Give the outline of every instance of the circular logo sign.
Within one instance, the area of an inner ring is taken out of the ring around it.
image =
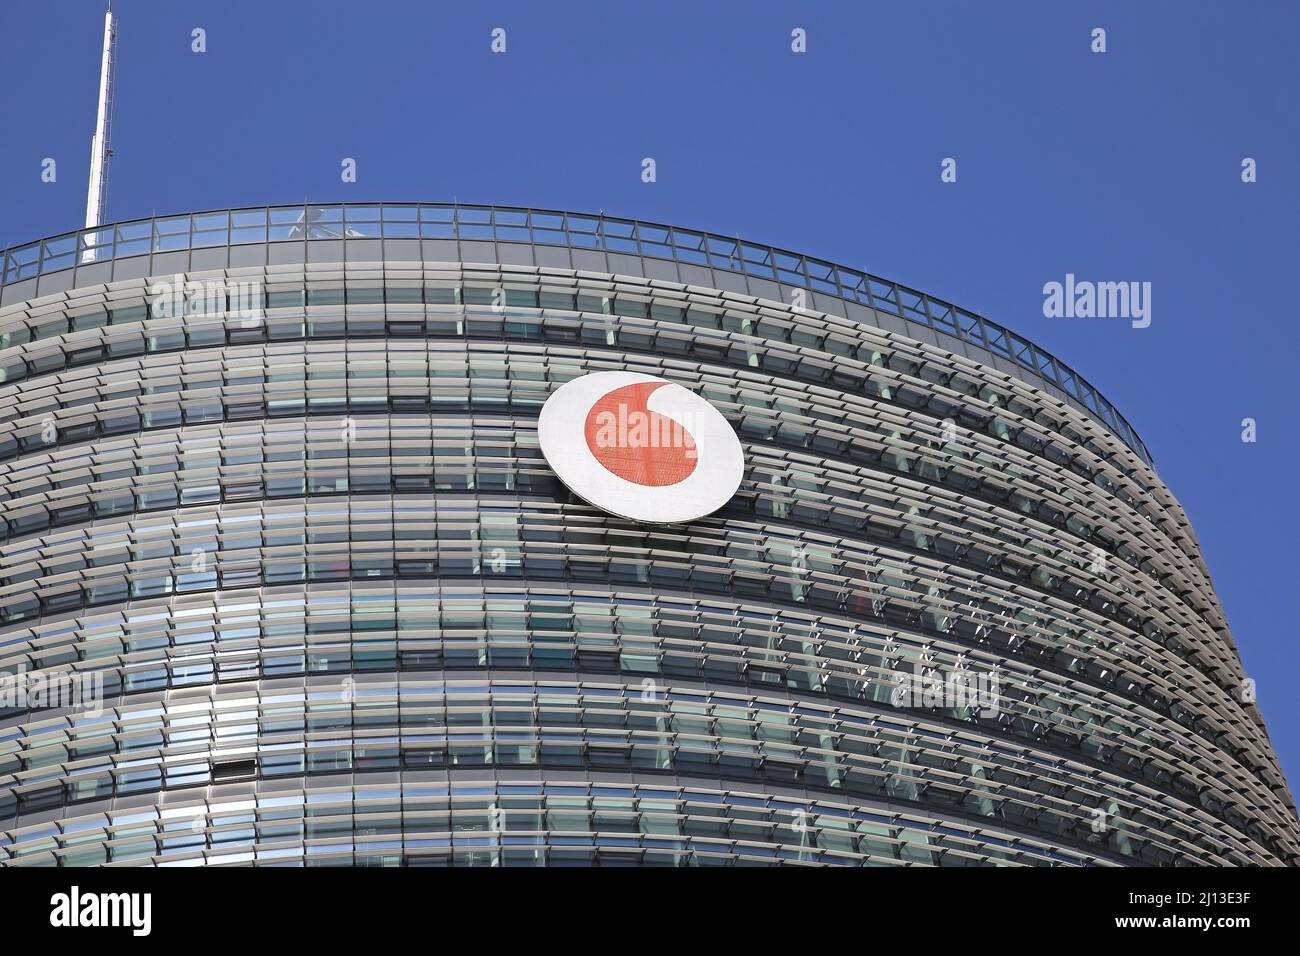
[[[644,522],[681,523],[704,517],[721,507],[735,494],[743,474],[743,450],[732,428],[716,408],[684,387],[653,376],[629,372],[603,372],[589,374],[564,384],[548,398],[539,417],[539,438],[542,452],[552,469],[571,491],[596,507],[622,517]]]

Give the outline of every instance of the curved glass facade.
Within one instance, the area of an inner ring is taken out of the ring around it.
[[[1066,366],[996,325],[926,296],[780,250],[627,220],[501,207],[386,205],[224,211],[125,224],[6,252],[0,319],[0,690],[0,865],[217,863],[506,865],[579,864],[1163,865],[1300,863],[1300,828],[1190,526],[1127,423]],[[540,455],[535,422],[548,394],[579,375],[615,369],[657,375],[701,394],[736,428],[747,462],[739,493],[718,513],[682,526],[646,526],[604,514],[569,494]],[[15,692],[73,684],[94,689],[90,703]]]

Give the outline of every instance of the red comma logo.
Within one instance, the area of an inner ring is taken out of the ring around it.
[[[626,371],[590,372],[566,382],[549,395],[539,414],[537,430],[539,447],[549,466],[568,489],[587,503],[621,518],[656,524],[680,524],[708,516],[726,504],[736,493],[744,475],[744,453],[734,429],[720,411],[698,394],[676,383],[643,373]]]
[[[585,441],[592,454],[605,469],[625,480],[641,486],[662,487],[678,484],[695,472],[699,458],[694,436],[683,424],[646,407],[650,396],[669,383],[660,381],[634,383],[613,389],[595,402],[587,414],[584,425]]]

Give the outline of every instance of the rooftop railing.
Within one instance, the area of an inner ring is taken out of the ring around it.
[[[446,239],[514,242],[628,254],[720,269],[831,295],[934,329],[1017,363],[1079,403],[1149,465],[1154,464],[1143,442],[1119,411],[1072,368],[1023,337],[990,320],[932,296],[852,268],[775,247],[668,225],[608,216],[518,207],[436,203],[348,203],[240,208],[136,220],[73,232],[6,249],[0,256],[0,286],[84,265],[148,254],[234,245],[332,239]]]

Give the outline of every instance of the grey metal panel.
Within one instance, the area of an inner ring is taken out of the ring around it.
[[[73,269],[69,268],[56,272],[43,274],[39,277],[38,290],[37,296],[43,296],[68,290],[73,287]]]
[[[386,260],[393,261],[402,261],[419,262],[422,258],[421,245],[419,239],[384,239],[383,244],[383,255]]]
[[[536,265],[563,268],[572,268],[572,263],[570,259],[570,250],[566,247],[560,247],[539,245],[534,247],[534,253],[536,261]]]
[[[150,257],[145,255],[126,258],[120,258],[113,260],[113,281],[117,282],[129,279],[142,278],[150,274]]]
[[[993,366],[1004,373],[1015,376],[1027,374],[1027,372],[1015,362],[1000,356],[995,355],[993,358]]]
[[[581,271],[609,272],[604,252],[576,248],[571,250],[571,257],[574,269]]]
[[[677,264],[671,261],[646,257],[643,261],[645,277],[678,283],[682,281],[678,272]]]
[[[494,263],[498,261],[496,252],[495,243],[486,241],[468,240],[461,240],[460,247],[460,256],[462,261],[472,263]]]
[[[342,240],[308,240],[307,245],[307,262],[312,263],[336,263],[344,261],[344,244]]]
[[[642,276],[646,274],[643,265],[644,260],[640,257],[614,252],[608,252],[608,268],[612,273],[634,276]]]
[[[229,264],[227,246],[219,246],[210,248],[200,248],[192,250],[190,270],[197,272],[225,269]],[[151,274],[157,274],[156,265]]]
[[[382,261],[384,256],[382,239],[359,239],[349,238],[344,241],[346,262],[377,262]]]
[[[906,334],[913,339],[933,345],[937,345],[937,335],[933,330],[923,327],[919,327],[914,322],[906,326]]]
[[[248,245],[235,245],[230,248],[230,268],[240,268],[262,266],[267,264],[268,245],[262,244],[250,244]]]
[[[934,332],[936,340],[936,344],[941,348],[959,355],[966,355],[966,343],[955,337],[936,329]]]
[[[112,261],[98,262],[78,265],[77,270],[75,284],[79,287],[110,282],[112,278]]]
[[[151,275],[158,276],[185,272],[189,271],[189,264],[190,254],[188,250],[154,253],[151,265]]]
[[[1017,376],[1020,380],[1038,390],[1047,392],[1047,382],[1042,378],[1032,373],[1023,373],[1021,376]]]
[[[782,298],[781,286],[774,281],[752,276],[747,279],[749,293],[757,297],[780,302]]]
[[[745,276],[741,274],[719,269],[713,269],[714,287],[725,290],[748,295],[749,291]]]
[[[524,243],[506,242],[497,242],[497,252],[499,261],[504,264],[525,265],[531,266],[535,264],[533,258],[533,246]]]
[[[845,302],[845,316],[849,321],[860,324],[871,325],[876,325],[876,312],[868,307],[855,302]]]
[[[304,263],[306,252],[305,242],[277,242],[268,245],[268,265]]]
[[[813,290],[808,290],[810,307],[829,314],[846,317],[845,302],[838,297]]]
[[[678,263],[678,270],[681,282],[686,284],[707,287],[713,287],[713,279],[712,272],[709,268],[688,263]]]
[[[1090,416],[1092,414],[1085,404],[1079,400],[1071,397],[1065,397],[1064,401],[1082,415]]]
[[[37,279],[33,278],[8,284],[0,289],[0,305],[9,305],[22,302],[35,296],[37,288]],[[112,266],[108,263],[104,263],[105,271]]]
[[[870,315],[874,316],[874,321],[869,323],[880,329],[905,335],[910,335],[913,325],[896,316],[876,310],[870,310]]]
[[[422,259],[427,262],[454,262],[459,260],[460,256],[457,240],[427,239],[422,241]]]

